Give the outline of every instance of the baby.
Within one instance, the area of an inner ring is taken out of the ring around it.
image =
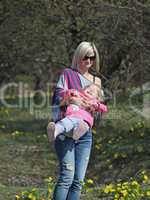
[[[99,87],[95,84],[90,84],[92,85],[87,86],[79,91],[77,91],[73,89],[66,90],[63,95],[63,100],[67,100],[68,97],[73,96],[77,96],[84,100],[85,101],[91,106],[88,110],[75,104],[70,104],[68,105],[65,113],[65,117],[59,121],[58,120],[55,124],[54,122],[50,122],[47,127],[48,137],[49,142],[53,141],[59,135],[63,133],[67,134],[65,133],[71,134],[70,131],[73,130],[73,132],[72,139],[77,140],[87,132],[89,128],[92,128],[94,122],[94,118],[91,113],[94,112],[104,113],[107,112],[107,106],[102,103],[102,93]]]

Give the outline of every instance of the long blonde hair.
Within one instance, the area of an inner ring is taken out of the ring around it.
[[[92,48],[95,54],[95,61],[92,67],[95,68],[95,69],[98,73],[100,69],[99,62],[99,54],[97,49],[94,43],[84,41],[80,43],[77,47],[74,53],[74,55],[72,61],[72,68],[77,69],[79,68],[80,61],[81,61],[91,48]]]

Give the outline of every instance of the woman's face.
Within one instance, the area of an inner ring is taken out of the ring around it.
[[[95,61],[95,55],[93,49],[91,48],[80,62],[80,69],[85,70],[83,71],[88,71],[90,67],[92,67]]]

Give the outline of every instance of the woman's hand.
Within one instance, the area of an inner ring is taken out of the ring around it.
[[[81,107],[85,108],[85,109],[90,107],[90,105],[85,99],[78,96],[73,96],[69,98],[69,105],[70,103],[75,104]]]
[[[87,100],[87,99],[78,95],[78,93],[74,93],[73,95],[70,95],[65,98],[61,101],[61,106],[65,105],[74,104],[84,108],[85,110],[89,110],[91,106],[91,105]]]

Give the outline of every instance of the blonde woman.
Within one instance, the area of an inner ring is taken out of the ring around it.
[[[56,153],[58,157],[60,167],[59,176],[53,195],[53,200],[79,200],[81,192],[82,187],[82,183],[84,179],[89,160],[91,150],[92,142],[92,134],[91,129],[88,129],[86,133],[77,140],[72,139],[74,138],[64,136],[62,140],[62,134],[57,136],[55,140],[55,145]],[[56,122],[62,119],[65,111],[66,106],[72,103],[88,109],[90,108],[89,102],[80,97],[75,95],[68,98],[64,100],[63,95],[67,90],[74,89],[77,91],[85,87],[94,83],[101,88],[101,81],[98,77],[94,77],[89,71],[92,67],[99,71],[99,55],[97,50],[94,44],[90,42],[81,42],[76,49],[72,60],[72,64],[70,68],[65,69],[60,76],[56,87],[54,92],[53,101],[53,121]]]

